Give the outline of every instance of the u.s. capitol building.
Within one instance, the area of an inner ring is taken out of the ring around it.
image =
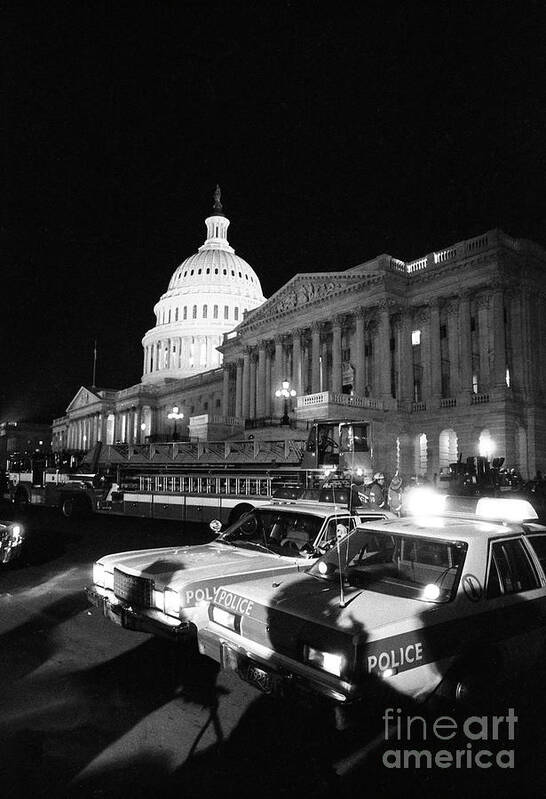
[[[409,262],[384,254],[343,271],[297,274],[270,298],[265,300],[257,273],[227,242],[228,224],[217,189],[212,215],[205,220],[208,235],[203,245],[174,271],[165,293],[155,306],[155,324],[143,337],[143,372],[140,383],[120,391],[81,386],[63,417],[53,421],[53,448],[77,451],[88,449],[97,441],[132,444],[173,436],[172,408],[179,410],[178,433],[212,439],[242,438],[250,426],[255,437],[271,434],[270,422],[281,419],[285,405],[274,395],[285,380],[296,393],[289,410],[294,425],[321,418],[359,418],[374,421],[375,462],[390,471],[433,475],[460,455],[500,455],[527,478],[546,466],[546,251],[531,241],[515,239],[495,229]]]

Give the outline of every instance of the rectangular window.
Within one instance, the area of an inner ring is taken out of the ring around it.
[[[365,357],[371,357],[372,353],[372,347],[371,343],[366,343],[364,349],[364,353]]]
[[[203,307],[203,318],[205,319],[207,318],[208,310],[206,303]]]
[[[179,317],[179,308],[177,307],[175,311],[175,321],[178,321]]]
[[[214,305],[213,308],[213,317],[214,319],[218,319],[218,305]]]
[[[195,304],[193,307],[193,311],[192,313],[193,319],[196,319],[197,317],[197,307]]]
[[[239,317],[239,310],[237,306],[234,310],[234,317],[235,321],[237,321]]]
[[[188,307],[184,306],[183,311],[183,320],[187,320],[187,308]]]
[[[224,306],[224,319],[226,319],[226,321],[229,317],[229,308],[228,306]]]
[[[540,584],[522,539],[515,538],[504,541],[497,541],[493,543],[489,574],[487,584],[487,597],[490,598],[522,592],[538,588]]]
[[[351,354],[350,348],[347,348],[342,350],[342,361],[345,362],[350,362],[350,352]]]
[[[414,346],[418,346],[421,342],[421,331],[419,330],[413,330],[411,335],[412,339],[412,345]]]
[[[440,337],[441,339],[445,339],[447,336],[447,329],[445,324],[441,324],[440,327]]]

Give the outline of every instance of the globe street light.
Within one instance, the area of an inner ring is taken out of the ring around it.
[[[290,422],[288,414],[288,399],[296,396],[296,392],[294,389],[290,389],[290,385],[289,381],[283,381],[282,388],[276,390],[275,395],[278,398],[284,398],[284,411],[283,416],[281,420],[281,425],[289,425]]]
[[[176,429],[177,421],[184,419],[184,414],[179,412],[179,406],[173,406],[172,412],[168,413],[168,419],[174,421],[173,441],[177,441],[177,434]]]

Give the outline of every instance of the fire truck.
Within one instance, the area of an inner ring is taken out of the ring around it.
[[[252,508],[270,501],[273,497],[291,499],[302,497],[327,501],[348,502],[350,480],[357,474],[360,482],[372,476],[373,467],[372,423],[368,421],[340,420],[322,420],[310,423],[307,439],[263,440],[256,438],[234,441],[175,441],[166,443],[97,445],[88,452],[75,470],[66,470],[43,460],[15,459],[8,463],[8,498],[21,508],[30,505],[59,508],[66,517],[94,513],[199,522],[208,522],[215,518],[230,524]]]

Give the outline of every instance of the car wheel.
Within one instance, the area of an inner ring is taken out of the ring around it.
[[[25,490],[21,490],[17,492],[15,498],[14,503],[17,508],[21,510],[28,508],[29,504],[29,499],[27,494]]]

